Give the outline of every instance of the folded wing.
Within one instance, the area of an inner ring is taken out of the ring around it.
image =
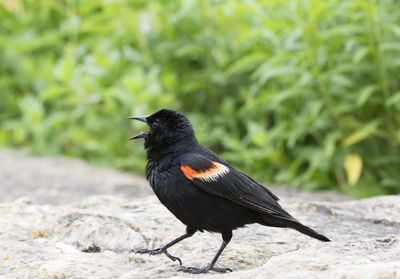
[[[278,198],[265,187],[250,177],[243,173],[222,162],[208,158],[204,155],[191,153],[180,159],[180,166],[182,173],[198,187],[211,194],[223,197],[260,213],[263,213],[282,220],[298,221],[281,208],[277,202]]]

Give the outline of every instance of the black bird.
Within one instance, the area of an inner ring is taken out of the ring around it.
[[[147,123],[150,129],[130,138],[130,140],[144,138],[144,146],[147,152],[146,177],[159,200],[183,223],[187,226],[185,234],[157,249],[141,249],[136,253],[148,253],[152,255],[163,253],[174,261],[178,260],[182,267],[182,261],[168,253],[167,249],[179,242],[191,236],[197,231],[221,232],[223,241],[212,261],[204,268],[184,267],[178,270],[191,273],[205,273],[211,270],[218,272],[233,271],[228,268],[218,268],[214,266],[219,256],[232,238],[232,230],[253,223],[258,223],[266,226],[290,228],[322,241],[330,241],[328,238],[303,225],[278,205],[278,197],[264,186],[245,174],[235,169],[213,152],[199,144],[196,138],[191,124],[185,116],[177,111],[163,109],[149,116],[133,116],[127,118],[138,120]]]

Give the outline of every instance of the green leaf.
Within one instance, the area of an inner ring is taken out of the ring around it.
[[[343,145],[344,147],[348,147],[364,140],[370,137],[379,133],[379,131],[378,126],[380,121],[377,120],[367,124],[367,125],[355,131],[343,140]]]
[[[359,107],[364,105],[372,95],[377,89],[377,85],[370,85],[366,86],[361,90],[357,99],[356,105]]]
[[[241,72],[249,70],[254,67],[258,63],[260,63],[267,60],[267,55],[264,53],[252,53],[242,57],[233,63],[226,71],[226,75],[231,75],[237,72]]]
[[[398,91],[394,93],[393,96],[392,96],[386,100],[385,105],[386,107],[390,107],[393,106],[399,108],[400,108],[400,91]]]

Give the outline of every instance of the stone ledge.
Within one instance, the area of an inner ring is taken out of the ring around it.
[[[157,247],[183,233],[185,227],[178,221],[152,196],[131,201],[111,196],[92,196],[78,203],[66,205],[40,205],[27,198],[21,198],[13,202],[0,204],[0,274],[16,278],[191,278],[195,276],[177,272],[179,266],[162,255],[154,256],[135,254],[129,251],[145,247]],[[323,243],[289,229],[270,228],[258,225],[251,225],[234,231],[234,237],[218,262],[218,266],[231,267],[235,272],[223,275],[214,273],[197,276],[203,278],[390,278],[400,278],[400,260],[400,196],[386,196],[356,201],[334,202],[297,202],[286,198],[282,203],[283,207],[303,222],[332,239],[332,243]],[[202,266],[209,262],[220,244],[221,238],[220,234],[198,233],[192,237],[171,248],[170,253],[181,258],[185,266]]]

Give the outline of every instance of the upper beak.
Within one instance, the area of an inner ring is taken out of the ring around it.
[[[131,119],[132,119],[147,123],[147,117],[149,116],[130,116],[126,118]],[[146,131],[139,133],[140,134],[134,136],[128,139],[131,140],[140,138],[144,138],[149,132],[150,131]]]
[[[147,117],[149,116],[130,116],[126,118],[131,119],[139,120],[139,121],[147,123]]]

